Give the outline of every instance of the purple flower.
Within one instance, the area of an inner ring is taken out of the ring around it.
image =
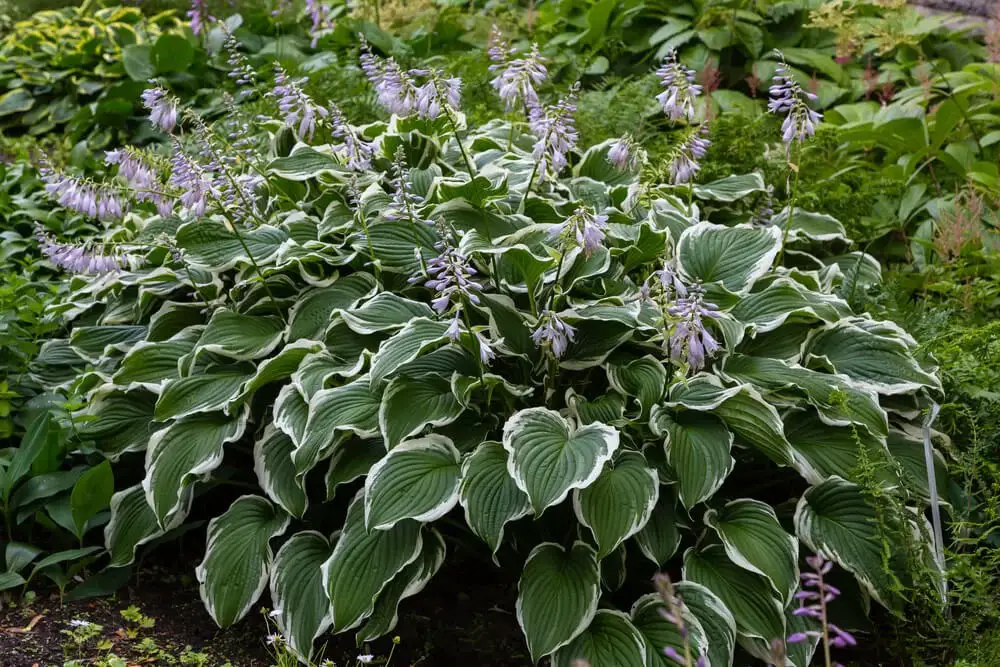
[[[830,646],[840,648],[857,645],[857,641],[851,634],[829,621],[827,605],[840,595],[839,589],[825,582],[823,576],[829,573],[834,563],[825,559],[820,553],[805,558],[807,562],[814,571],[801,573],[801,589],[794,597],[800,601],[800,607],[792,611],[795,616],[816,618],[827,631],[809,630],[794,633],[785,640],[789,643],[799,643],[812,637],[828,641]]]
[[[502,67],[506,64],[513,52],[509,44],[504,38],[501,29],[494,23],[488,36],[487,47],[487,53],[489,58],[494,65]],[[493,65],[489,68],[493,71]]]
[[[415,89],[415,96],[414,109],[420,118],[434,119],[438,117],[444,107],[456,110],[460,107],[462,80],[456,77],[447,77],[439,70],[410,70],[408,74],[412,76],[428,77],[426,82]]]
[[[227,33],[224,46],[229,55],[227,61],[230,68],[227,76],[233,79],[238,86],[243,87],[239,94],[242,98],[248,96],[252,87],[256,84],[257,78],[256,73],[246,57],[239,49],[239,42],[231,33]]]
[[[416,104],[416,86],[408,73],[404,73],[393,58],[385,59],[380,58],[373,53],[364,36],[360,34],[361,48],[360,59],[361,67],[369,80],[375,88],[378,101],[389,113],[401,116],[406,116],[412,113]]]
[[[312,22],[310,29],[310,33],[312,36],[311,47],[315,49],[322,31],[326,31],[333,28],[333,23],[329,7],[318,0],[305,0],[306,10]]]
[[[636,169],[643,160],[645,156],[644,151],[636,145],[631,136],[626,135],[616,140],[609,150],[607,156],[608,161],[621,171],[631,171]]]
[[[507,111],[514,109],[520,101],[529,110],[539,106],[539,98],[535,88],[544,82],[548,73],[544,64],[545,60],[541,57],[537,44],[533,44],[528,55],[523,58],[511,59],[512,52],[508,50],[501,52],[500,47],[491,47],[490,56],[494,63],[489,67],[490,71],[499,72],[497,76],[490,82],[492,87],[497,90],[500,98],[504,103]]]
[[[668,299],[687,297],[690,292],[680,277],[674,261],[665,261],[662,269],[658,270],[653,273],[654,277],[659,280],[661,288]]]
[[[130,185],[138,190],[146,190],[158,188],[159,182],[155,168],[150,164],[148,158],[137,150],[129,148],[123,148],[105,152],[105,163],[111,165],[118,165],[118,175]]]
[[[603,245],[608,216],[597,214],[582,206],[576,209],[572,216],[554,230],[553,235],[559,235],[568,243],[582,248],[587,257]]]
[[[657,73],[665,90],[656,98],[662,107],[664,112],[671,121],[685,120],[690,121],[694,119],[695,113],[695,99],[702,93],[702,86],[694,83],[695,79],[695,72],[677,61],[676,51],[670,50]]]
[[[474,332],[473,334],[478,345],[481,363],[488,366],[495,358],[496,354],[492,346],[494,344],[479,332]]]
[[[718,306],[704,301],[704,289],[698,284],[688,287],[688,295],[677,299],[666,311],[678,319],[668,340],[664,342],[669,346],[671,359],[676,362],[684,362],[693,373],[704,367],[706,358],[712,357],[719,349],[719,345],[705,325],[703,318],[718,318]]]
[[[672,583],[667,575],[658,572],[654,577],[654,582],[664,605],[659,611],[663,618],[674,625],[683,643],[684,654],[669,646],[663,648],[663,654],[680,665],[687,667],[705,667],[707,659],[704,653],[697,658],[693,666],[690,661],[692,649],[689,630],[684,619],[686,609],[682,598],[676,594]]]
[[[177,107],[175,102],[163,88],[158,86],[144,90],[141,96],[144,107],[150,111],[150,122],[164,132],[169,133],[176,127],[177,117]]]
[[[180,192],[178,198],[183,207],[196,218],[205,214],[210,196],[217,196],[213,183],[208,171],[183,152],[179,143],[175,142],[173,154],[171,158],[171,174],[169,178],[169,185]]]
[[[430,304],[439,313],[445,313],[453,303],[460,308],[466,302],[477,305],[481,302],[477,292],[482,292],[483,286],[473,278],[478,273],[470,264],[468,258],[456,249],[444,242],[440,242],[435,246],[441,253],[427,262],[426,270],[428,277],[424,283],[425,287],[435,291],[436,295]],[[410,278],[411,283],[419,281],[420,277]]]
[[[371,168],[371,163],[375,150],[373,144],[360,138],[355,132],[340,109],[331,102],[328,108],[328,118],[332,135],[344,142],[336,150],[345,160],[348,168],[355,171],[365,171]]]
[[[91,251],[87,247],[56,242],[52,237],[39,230],[38,236],[42,252],[50,262],[59,268],[75,273],[92,274],[101,274],[120,271],[129,258],[108,254],[98,251]]]
[[[823,116],[811,108],[808,103],[817,99],[816,95],[802,89],[792,76],[791,71],[780,51],[775,50],[775,55],[780,58],[772,84],[769,90],[770,100],[767,109],[772,113],[785,115],[782,127],[782,141],[788,145],[794,140],[801,141],[814,134],[816,125]]]
[[[557,315],[546,309],[540,315],[538,324],[531,337],[536,346],[549,349],[555,358],[561,358],[567,349],[570,342],[574,340],[576,329],[566,323]]]
[[[705,137],[707,130],[705,126],[700,126],[690,132],[684,141],[674,148],[668,168],[669,175],[673,184],[680,184],[690,182],[700,169],[699,159],[703,158],[712,141]]]
[[[216,20],[213,16],[209,15],[208,12],[206,0],[192,0],[191,6],[187,14],[190,21],[190,25],[192,32],[196,35],[200,35],[204,28],[206,22]]]
[[[413,223],[432,225],[431,221],[422,217],[417,209],[424,203],[424,199],[412,191],[413,185],[410,176],[410,171],[404,161],[404,150],[400,147],[395,151],[392,169],[393,175],[390,181],[392,189],[390,206],[382,211],[383,217],[390,220],[407,220]]]
[[[538,106],[531,108],[529,116],[530,127],[537,139],[533,151],[533,157],[537,161],[540,180],[544,181],[550,175],[556,175],[568,165],[568,153],[575,147],[578,137],[575,127],[573,115],[576,111],[575,98],[579,88],[579,83],[575,83],[568,95],[557,103],[546,107]]]
[[[328,112],[325,108],[315,105],[310,97],[302,90],[301,85],[306,79],[292,80],[280,64],[275,63],[275,86],[270,95],[277,99],[279,110],[284,116],[284,122],[291,127],[298,123],[297,133],[301,138],[312,139],[318,118],[327,118]]]
[[[99,186],[89,181],[56,172],[44,165],[40,170],[46,192],[61,205],[78,213],[104,221],[121,219],[128,207],[127,202],[114,190],[105,186]]]

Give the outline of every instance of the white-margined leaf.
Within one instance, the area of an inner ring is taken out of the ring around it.
[[[693,581],[682,581],[674,584],[676,593],[683,601],[685,606],[700,623],[704,631],[707,642],[707,652],[708,662],[711,667],[720,666],[725,667],[733,664],[737,629],[733,615],[720,598],[707,588]]]
[[[369,530],[387,530],[406,518],[428,524],[448,513],[458,501],[461,466],[461,455],[449,439],[432,433],[426,437],[402,442],[371,468],[365,482],[365,523]]]
[[[692,193],[700,199],[729,203],[745,197],[754,192],[761,192],[765,190],[764,178],[756,172],[745,174],[731,175],[706,184],[692,184]]]
[[[527,641],[532,661],[536,662],[571,642],[587,628],[596,614],[600,588],[599,567],[592,548],[578,541],[568,550],[556,544],[547,542],[537,545],[528,556],[518,585],[517,618]]]
[[[327,501],[332,500],[335,496],[338,486],[348,483],[368,474],[372,466],[385,456],[386,451],[381,440],[372,438],[365,439],[354,437],[338,441],[330,458],[325,480]]]
[[[280,318],[273,316],[263,316],[245,315],[221,308],[214,312],[197,345],[194,354],[210,352],[235,360],[252,360],[267,356],[280,344],[284,334],[285,325]]]
[[[124,453],[145,450],[152,435],[161,426],[152,422],[156,401],[156,395],[142,389],[125,392],[121,391],[100,392],[94,395],[87,413],[94,417],[83,423],[79,429],[80,435],[87,439],[93,439],[96,447],[108,458],[115,460]]]
[[[141,483],[113,494],[110,505],[110,518],[104,529],[105,546],[110,556],[109,567],[120,567],[129,565],[134,561],[136,548],[164,534],[147,500]]]
[[[663,437],[667,462],[676,473],[680,500],[687,509],[712,497],[722,485],[736,464],[731,454],[733,435],[722,421],[713,415],[694,411],[672,413],[656,405],[649,421],[655,435]]]
[[[460,416],[465,409],[456,397],[449,380],[443,377],[431,375],[418,379],[414,379],[407,376],[399,376],[390,381],[383,394],[378,416],[379,425],[386,449],[392,449],[408,437],[419,434],[425,426],[442,426],[452,422]]]
[[[156,404],[154,418],[161,422],[180,419],[192,414],[221,411],[238,395],[241,387],[251,376],[246,369],[236,368],[218,368],[204,374],[198,374],[169,381],[164,387]]]
[[[629,616],[619,611],[603,609],[597,612],[587,629],[567,645],[557,650],[552,661],[553,667],[575,667],[581,660],[590,665],[613,665],[617,667],[647,667],[647,649],[645,639],[631,621]]]
[[[401,601],[420,592],[437,572],[444,561],[446,554],[446,546],[443,538],[438,531],[428,527],[424,529],[422,547],[420,556],[398,573],[380,593],[370,617],[363,627],[358,631],[356,639],[359,645],[385,635],[396,627],[398,620],[397,608]]]
[[[184,521],[192,496],[194,483],[207,478],[222,462],[224,443],[235,441],[243,434],[247,419],[247,413],[231,418],[216,414],[197,414],[180,420],[157,432],[150,440],[146,455],[146,476],[142,483],[148,501],[160,526],[167,530]]]
[[[224,223],[206,219],[199,220],[183,225],[178,229],[175,239],[178,247],[184,251],[185,258],[192,266],[217,271],[223,271],[233,267],[240,263],[252,264],[251,259],[259,265],[267,264],[277,253],[281,246],[287,239],[287,234],[283,230],[267,225],[262,225],[253,229],[241,231],[239,236],[228,229]]]
[[[646,465],[645,457],[636,452],[622,452],[617,458],[607,464],[596,480],[588,486],[574,491],[574,507],[578,520],[592,532],[598,546],[597,559],[602,560],[627,539],[636,533],[647,523],[659,497],[659,481],[656,471]]]
[[[358,626],[372,613],[378,596],[389,582],[402,570],[421,555],[422,547],[421,524],[411,520],[401,521],[388,530],[368,531],[365,526],[364,513],[364,492],[360,491],[348,509],[342,533],[331,556],[322,566],[324,587],[332,607],[332,628],[334,632],[341,632]]]
[[[391,292],[381,292],[357,308],[344,308],[340,314],[346,325],[355,332],[364,335],[399,329],[412,320],[420,317],[427,318],[433,317],[433,312],[428,305],[399,296]]]
[[[716,531],[731,561],[743,568],[766,576],[785,604],[789,603],[799,583],[798,554],[798,540],[782,528],[772,507],[760,501],[751,499],[730,500],[721,510],[709,509],[704,516],[705,523]]]
[[[746,325],[753,335],[771,331],[785,324],[824,322],[834,322],[851,314],[849,305],[839,297],[807,289],[794,280],[787,278],[780,278],[769,284],[764,290],[749,295],[740,300],[728,313]]]
[[[658,501],[645,525],[636,534],[634,538],[644,556],[654,563],[656,567],[662,567],[675,553],[681,541],[679,517],[676,508],[676,497],[674,491],[669,486],[661,489]]]
[[[679,239],[677,250],[678,265],[685,277],[692,281],[720,282],[731,292],[747,292],[756,280],[768,272],[780,248],[781,232],[776,227],[756,228],[748,226],[729,227],[706,222],[701,222],[684,230]]]
[[[638,598],[629,612],[632,622],[646,643],[647,667],[674,667],[678,664],[664,653],[665,648],[670,647],[683,656],[685,651],[683,638],[676,625],[664,617],[663,613],[668,611],[664,602],[659,594],[651,593]],[[684,610],[683,617],[687,631],[692,663],[706,650],[707,638],[698,618],[688,610]]]
[[[557,413],[545,408],[529,408],[516,413],[509,418],[503,428],[503,446],[509,452],[508,471],[517,484],[528,496],[535,513],[539,514],[547,508],[563,501],[572,489],[585,488],[596,480],[604,465],[619,447],[619,432],[605,424],[593,423],[578,428]]]
[[[89,361],[97,363],[112,350],[127,351],[146,336],[146,327],[135,325],[105,325],[103,326],[83,326],[75,328],[70,336],[70,346],[81,357]]]
[[[301,518],[307,507],[307,496],[297,477],[297,472],[292,457],[294,444],[289,436],[272,424],[268,424],[262,436],[254,445],[254,472],[263,491],[290,515]]]
[[[302,440],[293,454],[295,465],[300,475],[305,474],[314,467],[342,433],[349,432],[363,438],[378,436],[378,412],[382,393],[372,388],[367,375],[345,385],[316,392],[309,402],[308,416]]]
[[[570,386],[566,393],[566,402],[571,414],[579,423],[584,425],[594,422],[599,422],[614,425],[620,423],[624,416],[625,403],[622,395],[617,392],[610,391],[593,399],[589,399],[577,393]]]
[[[788,226],[788,243],[802,240],[817,242],[827,242],[838,241],[850,243],[843,225],[840,221],[829,215],[796,208],[789,225],[789,209],[786,207],[773,217],[772,224],[777,227],[783,229]]]
[[[250,400],[256,391],[268,384],[290,377],[299,367],[305,357],[322,349],[322,344],[314,341],[297,341],[283,347],[276,355],[259,363],[255,373],[242,386],[238,394],[227,406],[227,411],[231,413],[246,401]]]
[[[303,531],[295,534],[278,550],[271,568],[270,579],[271,598],[276,612],[275,621],[289,648],[301,659],[309,660],[313,653],[313,643],[331,624],[330,602],[323,586],[322,565],[332,554],[333,544],[326,537],[316,531]]]
[[[836,427],[828,424],[812,409],[788,411],[784,418],[786,436],[796,453],[796,467],[805,479],[813,484],[818,484],[833,474],[850,480],[858,473],[859,456],[862,446],[866,451],[870,461],[883,460],[887,454],[885,438],[874,435],[865,429],[853,427]],[[878,476],[881,481],[893,486],[898,482],[890,470],[880,470]],[[923,456],[923,444],[920,442],[920,455]]]
[[[369,223],[367,239],[360,235],[355,236],[354,249],[363,256],[369,254],[369,241],[384,272],[398,273],[408,276],[419,275],[428,261],[440,253],[434,247],[439,239],[432,226],[400,224],[396,221],[383,220]],[[418,251],[423,258],[423,263],[418,258]],[[417,243],[413,244],[416,236]]]
[[[323,340],[325,333],[331,324],[335,311],[353,309],[363,299],[375,293],[375,280],[370,274],[359,272],[338,279],[332,285],[308,291],[297,301],[290,314],[288,341],[294,341],[302,339]]]
[[[220,627],[227,627],[243,618],[257,600],[267,584],[272,558],[270,540],[284,532],[290,520],[288,515],[268,501],[258,496],[245,495],[236,500],[227,511],[209,522],[205,556],[196,571],[201,597],[208,612]]]
[[[120,367],[113,379],[116,384],[126,388],[141,387],[157,393],[164,382],[180,377],[179,360],[192,351],[198,336],[194,335],[183,335],[188,332],[183,333],[167,341],[157,342],[142,341],[136,344],[123,359]]]
[[[309,405],[293,384],[283,386],[276,398],[273,408],[274,422],[275,427],[281,430],[289,436],[298,447],[303,441],[309,416]]]
[[[446,332],[448,324],[424,318],[417,318],[408,323],[405,327],[380,345],[373,358],[370,372],[372,385],[378,385],[403,365],[415,359],[423,353],[447,339]]]
[[[767,647],[775,639],[784,639],[786,635],[785,627],[784,606],[766,577],[742,568],[731,561],[721,545],[716,544],[697,550],[692,548],[685,551],[683,574],[684,579],[703,585],[715,594],[731,612],[736,622],[739,637],[753,640],[760,639]],[[740,643],[752,652],[759,643],[754,641]],[[765,661],[768,655],[755,655]]]
[[[503,539],[504,528],[507,523],[521,518],[531,513],[530,503],[526,494],[517,485],[508,472],[508,453],[499,442],[488,441],[483,443],[463,461],[460,501],[465,511],[466,521],[472,530],[489,545],[494,557]]]
[[[639,403],[642,416],[648,416],[650,410],[663,396],[667,383],[667,373],[662,363],[651,355],[632,360],[625,364],[608,364],[606,369],[610,386],[625,396],[633,398]]]

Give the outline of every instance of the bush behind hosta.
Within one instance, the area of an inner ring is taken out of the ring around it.
[[[625,665],[670,664],[661,649],[682,644],[651,593],[616,611],[611,596],[631,578],[643,586],[654,569],[679,565],[693,648],[715,666],[732,663],[736,643],[757,657],[809,620],[792,615],[801,555],[820,550],[854,576],[841,587],[856,604],[901,605],[901,587],[914,583],[902,553],[930,562],[922,511],[928,491],[918,420],[939,380],[913,359],[914,340],[896,326],[852,311],[844,297],[879,278],[878,263],[850,248],[836,219],[798,211],[779,266],[784,218],[756,227],[742,202],[765,185],[754,173],[681,189],[645,184],[608,164],[608,142],[576,155],[572,173],[531,188],[533,137],[499,120],[461,133],[476,173],[471,179],[446,120],[395,119],[357,129],[378,147],[372,171],[349,172],[333,145],[307,145],[285,126],[273,132],[255,205],[261,216],[234,224],[214,209],[197,220],[135,212],[108,239],[143,248],[141,268],[72,280],[72,294],[59,309],[75,323],[68,339],[48,341],[32,370],[52,387],[71,387],[91,398],[80,435],[119,468],[144,456],[144,478],[114,495],[105,537],[112,568],[132,563],[142,546],[181,526],[217,483],[259,486],[212,519],[198,577],[206,609],[222,627],[240,620],[268,588],[289,646],[305,658],[322,633],[354,631],[361,642],[391,631],[399,601],[420,591],[441,567],[447,552],[438,524],[446,516],[466,524],[502,567],[520,570],[517,612],[533,660]],[[722,349],[697,373],[664,350],[677,324],[655,273],[667,266],[684,286],[702,285],[720,315],[705,320]],[[422,274],[445,242],[471,262],[482,287],[463,300],[458,337],[449,332],[454,314],[438,315]],[[589,253],[553,232],[580,208],[609,216],[604,245]],[[560,358],[531,337],[548,309],[576,331]],[[392,158],[402,148],[414,215],[392,215]],[[888,517],[870,501],[873,484],[912,503],[906,511]],[[789,645],[789,663],[806,666],[815,645]],[[341,528],[327,535],[310,528],[347,508]],[[232,468],[241,448],[253,448],[253,467]],[[487,343],[496,357],[484,365],[479,357]]]

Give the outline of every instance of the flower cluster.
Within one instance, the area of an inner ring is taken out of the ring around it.
[[[675,147],[670,155],[670,160],[668,164],[668,171],[671,182],[675,184],[689,183],[700,169],[699,159],[703,158],[711,142],[707,137],[707,128],[703,125],[689,131],[685,139]]]
[[[213,185],[213,180],[205,169],[184,152],[179,143],[175,141],[173,152],[170,162],[171,166],[171,173],[169,179],[169,185],[180,193],[178,198],[182,206],[191,214],[197,218],[205,214],[210,196],[218,196]]]
[[[311,47],[316,48],[319,38],[323,31],[327,31],[333,29],[333,21],[330,15],[330,7],[318,0],[305,0],[306,11],[311,21],[310,33],[312,36]]]
[[[215,20],[215,17],[209,15],[206,0],[192,0],[191,6],[187,14],[190,21],[190,25],[192,32],[196,35],[200,35],[203,31],[206,23]]]
[[[345,158],[348,169],[356,171],[364,171],[370,169],[372,158],[375,152],[375,148],[373,144],[360,138],[348,122],[342,111],[332,103],[328,106],[328,118],[332,135],[343,142],[336,150]]]
[[[243,88],[239,94],[242,98],[250,94],[250,89],[256,84],[257,78],[256,73],[246,57],[239,49],[239,43],[231,33],[227,33],[224,46],[228,54],[227,63],[230,69],[228,76],[234,80],[237,85]]]
[[[488,51],[493,64],[489,66],[490,71],[499,73],[490,82],[492,87],[497,90],[500,98],[504,103],[507,111],[513,110],[520,101],[528,111],[540,105],[536,87],[544,82],[548,73],[537,45],[533,44],[527,56],[522,58],[512,58],[512,53],[501,40],[498,33],[491,33],[492,45]]]
[[[654,581],[658,592],[665,605],[659,610],[662,617],[675,626],[681,639],[684,651],[683,655],[673,647],[667,646],[663,647],[663,654],[683,667],[706,667],[707,659],[704,653],[692,662],[690,632],[684,617],[686,610],[683,600],[676,594],[672,583],[667,575],[659,573],[654,576]]]
[[[665,90],[656,98],[671,121],[677,121],[681,120],[692,121],[695,116],[695,101],[702,91],[702,86],[695,83],[696,77],[695,71],[678,62],[676,52],[671,49],[657,73]]]
[[[420,118],[435,119],[441,114],[442,109],[458,110],[461,104],[461,94],[462,80],[456,77],[446,77],[441,70],[433,69],[414,69],[409,72],[410,76],[426,77],[425,83],[417,88],[415,93],[414,110]]]
[[[529,113],[529,125],[537,140],[533,149],[533,157],[538,165],[540,180],[544,180],[550,176],[557,174],[568,165],[568,154],[575,146],[578,139],[578,134],[575,128],[574,115],[576,111],[575,98],[579,90],[578,82],[571,89],[568,95],[553,105],[533,107]]]
[[[565,322],[556,314],[546,309],[541,314],[537,325],[531,336],[532,340],[536,346],[549,349],[555,358],[561,358],[566,351],[570,342],[575,340],[576,329]]]
[[[609,162],[621,171],[633,171],[645,160],[645,152],[634,140],[629,134],[616,140],[609,149],[607,157]]]
[[[390,113],[401,116],[407,116],[413,112],[416,102],[416,86],[410,74],[403,71],[396,62],[394,58],[382,59],[375,55],[363,36],[359,36],[361,44],[360,60],[361,68],[375,89],[379,104]]]
[[[409,170],[404,161],[404,152],[400,146],[394,154],[391,182],[392,189],[390,206],[382,212],[383,217],[390,220],[407,220],[413,223],[429,225],[434,224],[429,220],[422,218],[416,209],[424,203],[424,199],[414,192]]]
[[[155,167],[147,156],[132,148],[123,148],[105,152],[105,163],[118,166],[117,175],[128,184],[135,200],[140,201],[152,202],[161,216],[165,217],[171,214],[173,206],[171,199],[161,192],[161,184]]]
[[[435,247],[440,251],[439,255],[428,261],[426,270],[429,277],[423,284],[437,293],[430,305],[440,314],[446,312],[452,303],[460,306],[467,301],[478,306],[480,302],[477,292],[482,292],[483,286],[473,278],[477,273],[466,256],[445,242],[439,242]],[[415,282],[421,278],[409,279]]]
[[[178,113],[176,101],[162,88],[157,85],[144,91],[141,96],[144,107],[150,111],[149,121],[164,132],[168,133],[172,132],[177,122]]]
[[[41,245],[41,250],[48,260],[57,267],[74,273],[101,274],[120,271],[129,259],[91,250],[86,247],[58,242],[44,232],[38,231],[38,238]]]
[[[719,350],[719,345],[705,325],[703,318],[717,318],[719,314],[717,305],[704,301],[704,289],[696,284],[686,289],[668,309],[668,313],[678,319],[666,344],[669,348],[671,359],[676,362],[685,362],[691,371],[696,372],[704,367],[706,358],[714,355]]]
[[[560,225],[555,228],[553,234],[560,236],[568,246],[573,246],[582,248],[584,252],[588,256],[603,245],[608,216],[595,213],[586,207],[581,206],[576,209],[573,214]]]
[[[831,571],[834,563],[825,559],[820,553],[805,558],[813,572],[801,572],[802,589],[794,597],[800,601],[800,607],[794,610],[793,614],[800,617],[804,616],[818,620],[822,625],[823,631],[811,630],[794,633],[787,638],[787,643],[799,643],[811,638],[820,638],[828,644],[827,648],[832,647],[842,648],[856,645],[857,641],[852,635],[829,621],[827,613],[827,605],[840,595],[840,590],[824,581],[823,577]],[[834,667],[841,667],[838,662]]]
[[[42,167],[40,171],[46,192],[56,200],[60,205],[84,215],[103,221],[119,220],[128,208],[128,202],[116,191],[109,187],[97,185],[89,181],[56,172],[47,167]]]
[[[284,115],[284,122],[290,126],[298,125],[297,133],[302,138],[311,139],[314,133],[316,125],[318,119],[327,117],[328,111],[324,108],[313,103],[312,99],[303,90],[301,86],[305,79],[293,80],[279,63],[275,63],[275,85],[270,95],[276,99],[280,113]]]
[[[769,93],[770,99],[767,109],[772,113],[785,115],[782,127],[782,140],[789,145],[794,140],[801,141],[815,133],[816,124],[821,120],[822,115],[811,108],[807,102],[817,100],[816,95],[803,89],[793,78],[790,69],[779,51],[774,52],[780,59]]]

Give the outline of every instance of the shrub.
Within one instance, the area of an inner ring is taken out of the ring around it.
[[[849,242],[833,218],[798,210],[781,248],[786,215],[749,221],[742,200],[766,188],[759,174],[729,176],[704,185],[646,183],[616,141],[573,151],[569,102],[533,111],[531,124],[497,120],[466,128],[450,80],[431,70],[419,96],[389,64],[368,58],[364,65],[380,81],[380,100],[400,112],[388,121],[351,127],[336,108],[319,108],[282,69],[277,76],[282,119],[260,143],[234,113],[237,146],[188,113],[172,128],[178,139],[169,169],[140,153],[118,172],[139,199],[121,225],[87,250],[56,246],[48,251],[65,266],[119,269],[71,279],[72,295],[59,307],[74,324],[69,338],[47,342],[32,371],[91,399],[80,432],[84,445],[112,460],[119,480],[142,458],[141,481],[116,492],[104,538],[111,568],[129,565],[139,550],[221,499],[232,503],[209,522],[205,557],[196,570],[205,607],[221,627],[241,619],[268,586],[287,645],[305,658],[322,632],[355,630],[361,642],[391,631],[399,601],[418,592],[443,564],[446,533],[458,523],[483,541],[496,562],[521,572],[516,612],[533,659],[638,665],[684,643],[655,593],[639,597],[626,614],[613,608],[655,569],[680,567],[689,642],[715,664],[731,664],[736,644],[766,660],[775,641],[811,629],[809,619],[793,614],[802,543],[839,563],[853,578],[839,584],[847,598],[900,607],[903,587],[920,584],[907,558],[930,563],[921,510],[928,486],[915,422],[939,380],[913,358],[914,340],[897,326],[854,311],[839,293],[878,278],[877,263],[861,253],[838,254]],[[121,196],[122,184],[100,186],[55,176],[52,182],[102,201]],[[813,638],[788,647],[790,662],[805,666],[816,646]],[[157,115],[169,127],[171,99],[162,96]],[[231,486],[255,491],[232,500]]]

